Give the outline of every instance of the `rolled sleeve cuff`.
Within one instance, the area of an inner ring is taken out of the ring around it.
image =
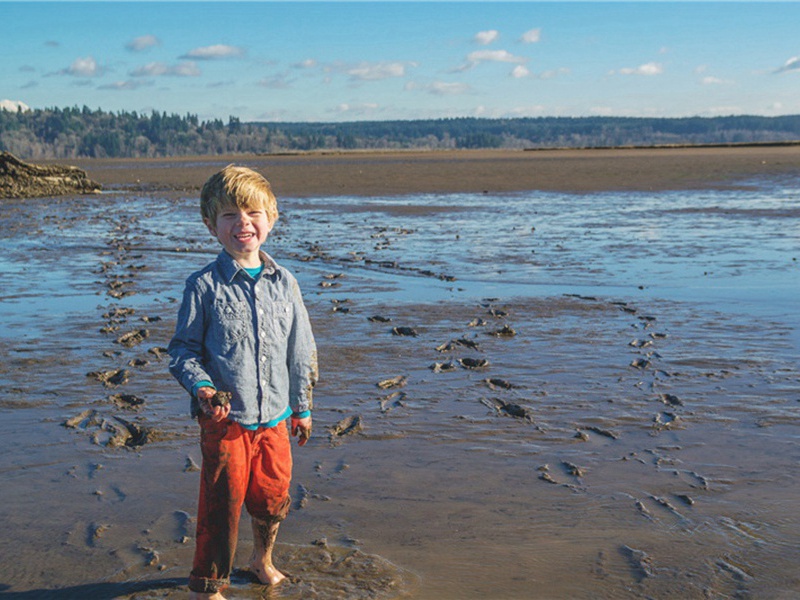
[[[191,388],[191,392],[192,396],[196,396],[199,388],[204,387],[210,387],[216,390],[216,386],[211,382],[207,380],[201,380],[194,384]]]

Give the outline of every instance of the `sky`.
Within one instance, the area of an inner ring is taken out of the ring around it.
[[[242,121],[313,121],[318,122],[476,117],[609,116],[664,117],[800,114],[800,3],[792,2],[453,2],[0,2],[0,99],[3,107],[62,108],[77,106],[110,111],[160,112],[196,115],[202,120],[238,118]]]

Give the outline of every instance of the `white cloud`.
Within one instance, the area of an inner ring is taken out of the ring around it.
[[[612,116],[614,113],[614,109],[608,106],[593,106],[589,108],[589,113],[594,115],[601,116]]]
[[[515,55],[505,50],[478,50],[468,54],[466,58],[466,62],[462,65],[452,70],[452,72],[462,72],[470,70],[481,63],[490,62],[497,62],[522,64],[528,61],[526,58]]]
[[[659,63],[649,62],[634,68],[622,68],[617,72],[622,75],[627,75],[650,76],[658,75],[663,73],[663,65]],[[611,71],[612,76],[615,71]]]
[[[168,76],[189,77],[200,76],[201,72],[195,63],[191,61],[178,63],[177,65],[169,65],[159,62],[152,62],[142,66],[128,73],[133,77],[151,77]]]
[[[472,110],[472,116],[484,118],[503,118],[530,117],[539,116],[545,112],[546,108],[544,105],[539,105],[519,106],[508,109],[503,109],[495,107],[488,107],[484,105],[479,105]]]
[[[514,55],[505,50],[480,50],[470,53],[467,57],[467,61],[473,64],[477,64],[481,62],[496,62],[519,63],[527,62],[525,58]]]
[[[347,103],[341,103],[332,111],[341,115],[345,114],[350,115],[356,115],[360,116],[373,114],[379,109],[379,105],[376,103],[362,103],[354,105]]]
[[[193,49],[181,57],[186,59],[209,60],[232,58],[236,58],[244,55],[244,50],[238,47],[229,45],[217,44]]]
[[[729,85],[733,83],[733,81],[727,80],[712,76],[706,76],[701,79],[701,85]]]
[[[433,95],[444,96],[460,95],[469,92],[471,88],[468,84],[459,82],[452,82],[434,81],[434,82],[423,84],[412,82],[406,83],[405,90],[410,91],[423,91]]]
[[[733,115],[742,114],[743,112],[742,108],[738,106],[722,106],[710,107],[704,111],[704,114],[710,116],[729,116]]]
[[[559,76],[568,74],[571,72],[570,69],[563,67],[557,69],[544,71],[539,74],[537,78],[544,80],[553,79]]]
[[[514,107],[508,111],[508,115],[514,117],[536,116],[540,115],[545,111],[546,107],[542,105],[530,105],[532,106]]]
[[[520,41],[527,44],[534,43],[538,43],[541,39],[541,28],[535,28],[527,31],[520,36]]]
[[[97,87],[99,89],[121,91],[130,91],[138,89],[139,87],[151,85],[151,84],[147,82],[126,80],[128,81],[119,81]]]
[[[318,66],[318,62],[314,59],[309,58],[297,63],[295,63],[292,65],[294,68],[305,69],[310,69],[314,68]]]
[[[287,73],[281,73],[268,77],[262,78],[258,83],[259,86],[271,89],[289,89],[293,81],[288,75]]]
[[[353,80],[366,81],[374,81],[397,77],[404,77],[406,74],[406,66],[416,67],[416,63],[391,62],[369,63],[364,62],[356,66],[346,68],[345,71]]]
[[[796,71],[800,72],[800,57],[793,57],[788,59],[784,65],[779,68],[775,70],[775,73],[779,73]]]
[[[16,112],[20,109],[23,111],[29,111],[30,107],[22,101],[4,99],[0,101],[0,110],[4,110],[12,112]]]
[[[499,31],[495,30],[485,30],[477,33],[474,37],[475,42],[481,45],[486,45],[490,44],[495,41],[499,38]]]
[[[79,77],[93,77],[101,75],[103,71],[102,67],[100,67],[92,56],[76,58],[69,67],[61,72],[61,73]]]
[[[513,68],[511,75],[512,77],[517,79],[529,77],[531,76],[531,72],[528,68],[523,65],[518,65]]]
[[[155,35],[143,35],[135,38],[126,44],[126,48],[131,51],[136,52],[142,51],[152,47],[161,45],[161,41]]]

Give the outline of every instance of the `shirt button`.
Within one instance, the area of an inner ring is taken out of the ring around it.
[[[258,314],[262,316],[264,315],[264,310],[260,308],[258,310]]]
[[[261,359],[260,359],[262,363],[267,361],[267,357],[265,356],[261,356]]]

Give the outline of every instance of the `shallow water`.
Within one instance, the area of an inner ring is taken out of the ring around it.
[[[278,536],[283,566],[295,578],[271,598],[623,598],[792,597],[800,593],[797,503],[800,456],[797,292],[800,285],[800,182],[761,182],[746,191],[571,195],[547,193],[282,200],[282,217],[266,249],[299,276],[320,347],[322,379],[316,391],[315,438],[295,455],[295,509]],[[185,276],[212,259],[218,250],[199,222],[196,199],[179,193],[138,194],[114,190],[97,198],[4,201],[0,242],[0,347],[6,359],[0,367],[0,466],[6,534],[0,537],[0,596],[23,598],[157,598],[183,595],[191,555],[197,476],[186,461],[200,461],[186,399],[153,349],[168,344]],[[157,430],[142,446],[113,447],[121,420]],[[128,382],[109,388],[86,373],[127,368]],[[342,438],[326,432],[343,418],[361,416],[362,431]],[[260,598],[261,588],[239,578],[228,597]],[[122,333],[145,328],[149,337],[131,349],[115,342]],[[129,393],[144,401],[138,408],[119,408],[109,397]],[[405,386],[382,390],[376,383],[404,376]],[[458,359],[487,359],[482,369],[464,369]],[[240,562],[249,554],[249,527],[243,526]],[[88,410],[95,411],[71,429],[62,423]],[[417,336],[394,336],[393,327],[413,327]],[[516,335],[496,336],[506,324]],[[435,373],[434,363],[454,368]]]

